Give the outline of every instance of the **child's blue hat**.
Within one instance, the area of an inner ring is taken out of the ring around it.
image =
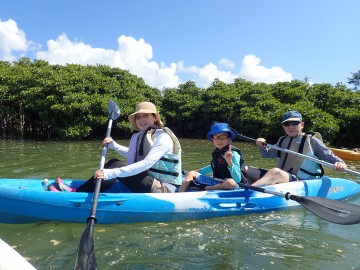
[[[235,137],[235,133],[232,131],[227,123],[216,123],[211,126],[211,130],[207,135],[207,139],[210,141],[212,141],[212,136],[213,134],[226,133],[230,133],[231,135],[231,140],[234,141]]]

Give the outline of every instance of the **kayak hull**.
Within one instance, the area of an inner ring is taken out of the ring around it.
[[[14,249],[1,239],[0,240],[0,255],[1,253],[0,268],[2,270],[11,270],[15,269],[28,270],[36,270],[36,268],[34,267],[23,257]]]
[[[100,193],[96,213],[97,222],[106,224],[115,223],[150,222],[166,222],[180,220],[187,220],[204,219],[227,216],[258,213],[288,209],[299,207],[298,203],[292,200],[287,200],[282,197],[256,191],[242,189],[229,191],[210,191],[175,193],[130,193],[117,181],[112,188],[105,193]],[[53,192],[45,190],[40,179],[0,179],[0,223],[31,223],[44,221],[83,222],[89,217],[94,193],[70,192]],[[307,196],[315,196],[338,200],[343,200],[354,196],[360,193],[360,185],[352,181],[339,178],[324,177],[319,180],[309,180],[269,186],[265,189],[283,193],[289,192],[294,195]],[[84,182],[83,180],[64,179],[64,183],[75,187]]]
[[[360,161],[360,152],[357,152],[352,150],[342,149],[334,148],[330,148],[336,156],[340,157],[341,159],[346,160]]]

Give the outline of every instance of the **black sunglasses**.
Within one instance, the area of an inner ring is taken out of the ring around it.
[[[295,126],[300,124],[302,122],[298,121],[289,121],[282,124],[287,127],[291,125]]]

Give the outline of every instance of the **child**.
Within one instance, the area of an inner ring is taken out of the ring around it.
[[[230,145],[230,144],[235,138],[235,134],[229,127],[228,123],[216,123],[211,126],[211,130],[207,135],[207,140],[212,141],[216,149],[213,151],[211,164],[196,171],[191,171],[186,174],[186,177],[183,183],[179,189],[179,192],[185,192],[190,187],[194,187],[199,190],[232,190],[238,187],[237,183],[240,183],[242,179],[242,175],[241,166],[243,162],[241,151]],[[220,179],[220,182],[204,175],[212,172],[214,178]]]

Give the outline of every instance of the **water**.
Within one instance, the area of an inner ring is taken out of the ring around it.
[[[359,225],[338,225],[327,222],[316,217],[305,209],[280,212],[192,221],[184,221],[165,223],[147,223],[104,225],[96,223],[94,236],[96,255],[99,269],[185,269],[219,269],[223,270],[242,269],[354,269],[360,266],[360,252]],[[57,176],[73,178],[86,179],[99,167],[101,152],[100,141],[80,142],[47,142],[0,140],[0,178],[14,177],[41,178],[53,178]],[[0,237],[26,258],[38,269],[73,269],[79,240],[85,228],[85,220],[84,224],[53,222],[26,224],[0,224]],[[183,148],[184,169],[189,170],[208,164],[213,146],[205,140],[181,140]],[[255,147],[249,144],[234,143],[243,150],[247,163],[266,168],[274,166],[274,161],[261,159]],[[326,169],[327,174],[357,180],[357,176],[333,173],[330,169]],[[360,171],[360,162],[347,162],[350,169]],[[109,151],[106,159],[117,156],[113,151]],[[349,201],[360,205],[360,196]]]

